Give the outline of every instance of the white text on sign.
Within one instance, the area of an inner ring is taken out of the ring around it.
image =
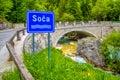
[[[50,22],[50,18],[45,16],[44,14],[42,17],[35,15],[32,16],[33,20],[32,18],[33,22]]]

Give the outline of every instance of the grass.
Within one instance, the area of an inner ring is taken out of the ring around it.
[[[24,56],[24,62],[28,69],[35,79],[36,80],[120,80],[120,77],[115,76],[111,74],[109,74],[100,70],[94,69],[91,65],[83,63],[79,63],[75,62],[69,58],[64,56],[63,54],[62,56],[62,51],[58,50],[54,48],[51,48],[51,59],[49,64],[48,65],[47,49],[45,49],[39,52],[40,53],[33,54],[35,55],[25,53]],[[4,79],[2,80],[21,80],[20,75],[19,77],[19,72],[15,69],[14,71],[5,73],[2,78]]]
[[[11,70],[4,72],[3,77],[2,75],[2,80],[22,80],[22,79],[19,73],[18,69],[15,68],[13,72],[13,70]]]

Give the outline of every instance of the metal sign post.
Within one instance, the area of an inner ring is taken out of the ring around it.
[[[50,33],[48,33],[48,61],[50,64]]]
[[[32,33],[32,53],[33,55],[35,51],[34,40],[34,33]]]

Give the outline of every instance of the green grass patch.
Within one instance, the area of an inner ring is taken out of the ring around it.
[[[78,63],[63,55],[62,56],[62,51],[58,50],[54,48],[51,48],[51,59],[49,65],[48,62],[47,49],[45,49],[43,50],[38,53],[34,54],[35,55],[25,53],[24,56],[24,62],[28,69],[35,79],[36,80],[120,80],[120,77],[114,76],[111,74],[109,74],[100,70],[94,69],[91,65],[83,63]],[[21,78],[15,79],[17,78],[11,77],[17,74],[19,73],[14,71],[8,75],[4,75],[3,78],[4,76],[3,80],[18,80]],[[11,78],[13,79],[10,79]]]
[[[13,69],[15,70],[9,70],[5,72],[4,73],[2,76],[2,80],[22,80],[22,78],[17,68]]]

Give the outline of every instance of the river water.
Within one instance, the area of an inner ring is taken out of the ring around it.
[[[63,43],[58,43],[56,48],[62,50],[64,55],[69,57],[75,61],[78,62],[82,63],[86,63],[86,61],[81,57],[76,55],[77,51],[76,53],[77,49],[77,41],[69,41],[71,42]]]

